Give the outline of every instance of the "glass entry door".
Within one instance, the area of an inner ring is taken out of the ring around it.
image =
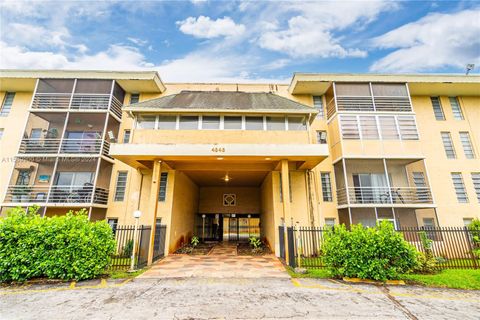
[[[259,215],[255,215],[251,214],[250,217],[246,214],[223,214],[223,241],[247,241],[251,236],[260,237],[260,220]]]

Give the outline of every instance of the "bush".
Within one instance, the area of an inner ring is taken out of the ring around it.
[[[356,277],[364,279],[384,280],[391,279],[398,279],[401,274],[408,272],[416,266],[417,262],[417,252],[415,248],[404,240],[401,234],[396,232],[391,224],[385,221],[373,228],[365,228],[361,225],[354,225],[350,232],[342,225],[326,232],[322,249],[324,253],[324,260],[327,267],[332,275],[342,277]]]
[[[433,241],[427,237],[427,233],[423,231],[419,233],[423,250],[425,252],[419,252],[418,255],[417,264],[413,271],[420,273],[428,274],[429,273],[436,273],[436,267],[438,262],[436,258],[435,258],[433,254],[432,247]]]
[[[19,207],[10,211],[4,219],[0,219],[0,281],[22,281],[36,277],[79,280],[93,278],[103,273],[108,264],[115,248],[115,242],[110,226],[104,221],[90,222],[84,210],[75,213],[71,211],[64,216],[48,218],[42,218],[36,214],[37,209],[32,209],[27,212]]]
[[[472,236],[473,247],[473,251],[476,257],[480,258],[480,220],[478,219],[474,219],[470,224],[468,227]]]

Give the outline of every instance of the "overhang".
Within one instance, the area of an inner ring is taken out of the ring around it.
[[[449,95],[472,96],[480,96],[480,75],[426,74],[341,74],[295,73],[289,86],[289,92],[292,94],[306,94],[323,95],[333,82],[374,82],[397,83],[408,83],[411,95]]]
[[[296,168],[301,169],[312,169],[322,161],[328,157],[328,145],[315,144],[213,144],[117,144],[110,145],[110,156],[136,168],[142,168],[149,167],[149,163],[159,160],[166,161],[217,161],[219,164],[223,161],[235,161],[239,163],[258,162],[268,162],[273,163],[285,159],[296,164]]]
[[[36,79],[44,79],[48,78],[63,79],[70,79],[74,78],[81,79],[112,79],[117,81],[123,89],[129,92],[161,93],[165,91],[165,86],[161,80],[157,71],[116,71],[82,70],[0,70],[0,91],[14,91],[18,92],[25,91],[33,91],[35,87]]]

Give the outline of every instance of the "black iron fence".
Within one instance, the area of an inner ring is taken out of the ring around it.
[[[138,227],[136,241],[134,241],[135,235],[135,226],[118,226],[112,230],[114,233],[116,244],[115,252],[111,260],[110,269],[114,270],[125,269],[129,269],[131,265],[132,254],[134,249],[134,244],[136,242],[134,268],[141,268],[147,264],[149,248],[150,244],[151,226],[146,226],[142,225]],[[156,227],[154,247],[154,260],[158,259],[164,255],[165,240],[166,230],[166,226],[162,225]]]
[[[421,238],[431,240],[430,250],[437,261],[437,269],[473,269],[480,268],[480,257],[474,255],[474,251],[480,244],[473,242],[473,232],[465,227],[423,227],[407,228],[403,227],[396,231],[401,233],[406,241],[415,246],[417,250],[425,253],[425,246]],[[287,230],[288,237],[289,265],[293,267],[297,266],[299,262],[302,267],[309,268],[324,268],[325,266],[323,259],[322,246],[328,228],[314,227],[288,227]],[[284,260],[285,254],[284,243],[285,227],[279,227],[280,251],[280,255]]]

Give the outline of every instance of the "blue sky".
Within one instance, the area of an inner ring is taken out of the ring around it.
[[[238,82],[287,82],[294,72],[337,72],[412,73],[419,72],[464,73],[466,63],[476,63],[475,74],[480,68],[480,4],[475,1],[218,1],[197,1],[78,1],[46,2],[0,1],[0,68],[62,69],[157,70],[165,81],[213,82],[217,81]]]

